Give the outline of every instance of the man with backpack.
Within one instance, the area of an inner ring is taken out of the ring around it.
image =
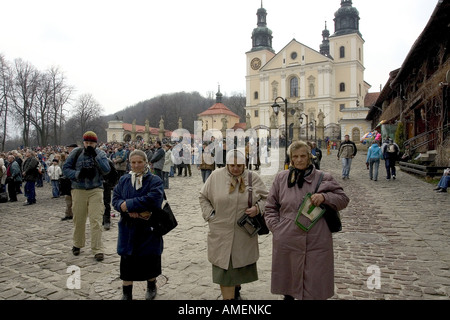
[[[396,178],[396,169],[395,167],[396,161],[398,157],[399,151],[399,147],[392,139],[388,137],[382,147],[383,155],[385,162],[386,171],[387,175],[386,178],[388,181],[392,177],[393,180],[397,179]]]

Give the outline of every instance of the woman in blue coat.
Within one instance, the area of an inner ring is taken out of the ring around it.
[[[366,161],[366,163],[368,166],[369,170],[369,174],[370,180],[372,180],[377,181],[378,177],[378,173],[379,169],[380,161],[383,157],[383,154],[381,149],[379,146],[377,141],[373,141],[372,145],[371,146],[368,150]]]
[[[130,173],[123,175],[114,189],[112,203],[114,207],[121,215],[118,225],[119,229],[117,251],[121,257],[120,264],[120,277],[123,281],[123,293],[122,300],[132,300],[133,281],[147,281],[147,287],[146,300],[152,300],[156,295],[156,277],[161,274],[161,256],[163,249],[163,240],[161,235],[153,231],[149,221],[149,217],[155,208],[161,208],[164,192],[162,179],[150,172],[146,155],[142,150],[136,150],[130,153],[129,160],[131,167]]]

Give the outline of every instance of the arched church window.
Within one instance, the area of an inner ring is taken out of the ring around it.
[[[258,91],[255,91],[254,94],[254,98],[256,101],[259,97]]]
[[[290,97],[298,97],[298,78],[296,77],[292,77],[290,81]]]
[[[340,92],[345,92],[345,83],[341,82],[343,83],[340,83]]]

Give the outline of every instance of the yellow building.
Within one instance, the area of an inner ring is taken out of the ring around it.
[[[322,33],[322,42],[319,52],[294,39],[277,53],[272,49],[272,32],[267,26],[266,17],[268,12],[262,7],[257,10],[257,25],[252,34],[253,47],[246,54],[247,65],[246,78],[246,111],[253,129],[262,129],[279,128],[282,135],[285,131],[285,121],[284,109],[287,101],[288,115],[287,121],[289,140],[305,139],[308,130],[308,139],[323,139],[328,136],[332,139],[342,138],[348,133],[353,141],[358,142],[362,135],[370,130],[370,123],[365,120],[369,109],[364,102],[370,86],[364,79],[364,41],[359,30],[359,13],[350,0],[341,0],[341,6],[335,14],[335,32],[331,37],[326,25]],[[281,111],[276,117],[272,107],[275,101],[281,106]]]

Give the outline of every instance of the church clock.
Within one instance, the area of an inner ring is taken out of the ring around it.
[[[261,60],[259,58],[255,58],[251,60],[251,66],[253,70],[258,70],[261,66]]]

